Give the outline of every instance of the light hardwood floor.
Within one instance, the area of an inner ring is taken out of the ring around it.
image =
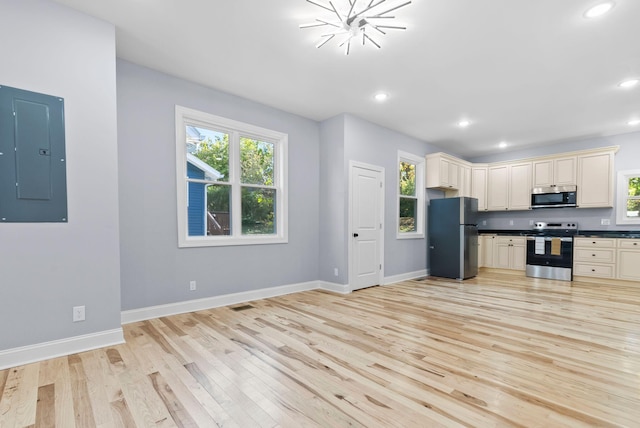
[[[640,426],[640,284],[620,285],[570,283],[487,273],[463,282],[430,278],[367,289],[343,296],[317,290],[252,302],[232,308],[226,307],[124,325],[126,344],[0,371],[0,427],[242,427],[349,427],[519,426],[523,427]]]

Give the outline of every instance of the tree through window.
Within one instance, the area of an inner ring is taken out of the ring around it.
[[[186,193],[181,191],[185,184],[178,184],[180,246],[221,245],[286,242],[286,163],[287,135],[176,106],[178,176],[186,179]]]

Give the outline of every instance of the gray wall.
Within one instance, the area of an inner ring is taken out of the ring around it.
[[[356,161],[383,167],[385,171],[385,223],[383,228],[385,243],[385,267],[384,272],[386,277],[424,270],[427,266],[426,239],[396,239],[396,229],[398,172],[397,161],[398,149],[421,157],[439,149],[424,142],[348,114],[343,114],[321,123],[321,218],[321,251],[322,255],[320,267],[321,279],[342,284],[348,284],[348,193],[349,161]],[[333,273],[335,267],[339,268],[340,275],[336,278]]]
[[[320,248],[319,279],[325,281],[341,284],[348,284],[347,254],[348,249],[347,224],[347,197],[348,187],[344,187],[347,181],[346,170],[344,164],[344,116],[340,115],[324,121],[320,125],[320,177]],[[338,276],[334,274],[334,269],[338,269]]]
[[[123,61],[117,60],[118,128],[120,194],[122,310],[126,310],[317,280],[319,276],[319,180],[320,132],[318,123],[225,93],[207,88]],[[195,248],[177,248],[177,233],[175,142],[175,104],[286,133],[289,137],[289,240],[288,244]],[[189,280],[197,280],[197,292],[189,291]]]
[[[118,204],[117,145],[115,59],[115,32],[113,26],[78,13],[51,1],[29,0],[1,0],[0,5],[0,45],[2,49],[1,84],[62,97],[65,102],[68,208],[69,223],[49,223],[0,224],[0,350],[120,328],[120,288]],[[72,324],[72,306],[86,305],[86,321]]]
[[[552,221],[577,221],[581,230],[639,230],[640,226],[616,225],[616,213],[614,208],[574,209],[567,208],[563,209],[548,209],[532,211],[504,212],[492,212],[481,214],[480,219],[480,227],[484,229],[529,229],[531,220]],[[471,159],[472,162],[498,162],[594,148],[613,146],[621,146],[615,157],[615,171],[640,169],[640,132],[612,136],[596,138],[551,145],[525,150],[502,153]],[[601,219],[609,219],[611,224],[607,226],[601,225]],[[514,224],[510,225],[511,220]]]

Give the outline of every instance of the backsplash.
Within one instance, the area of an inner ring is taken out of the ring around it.
[[[580,230],[640,230],[640,226],[634,225],[615,225],[615,211],[611,208],[597,208],[589,209],[567,208],[552,208],[550,209],[540,209],[524,211],[489,211],[479,213],[478,224],[480,230],[486,229],[499,230],[520,230],[533,228],[531,222],[539,221],[550,222],[576,222]],[[602,225],[602,219],[611,223],[608,225]]]

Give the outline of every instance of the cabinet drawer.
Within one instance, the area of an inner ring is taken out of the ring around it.
[[[525,237],[515,236],[500,236],[496,237],[496,244],[501,245],[513,244],[514,245],[520,245],[524,246],[526,242],[526,238]]]
[[[618,248],[632,249],[636,249],[640,252],[640,239],[618,239]]]
[[[574,247],[591,248],[615,248],[615,240],[610,238],[574,238]]]
[[[606,278],[614,278],[614,265],[598,264],[579,263],[575,263],[574,266],[573,274],[577,276],[586,276]]]
[[[611,263],[615,262],[616,249],[586,248],[576,248],[574,251],[574,260],[581,261],[587,261],[599,263]]]

